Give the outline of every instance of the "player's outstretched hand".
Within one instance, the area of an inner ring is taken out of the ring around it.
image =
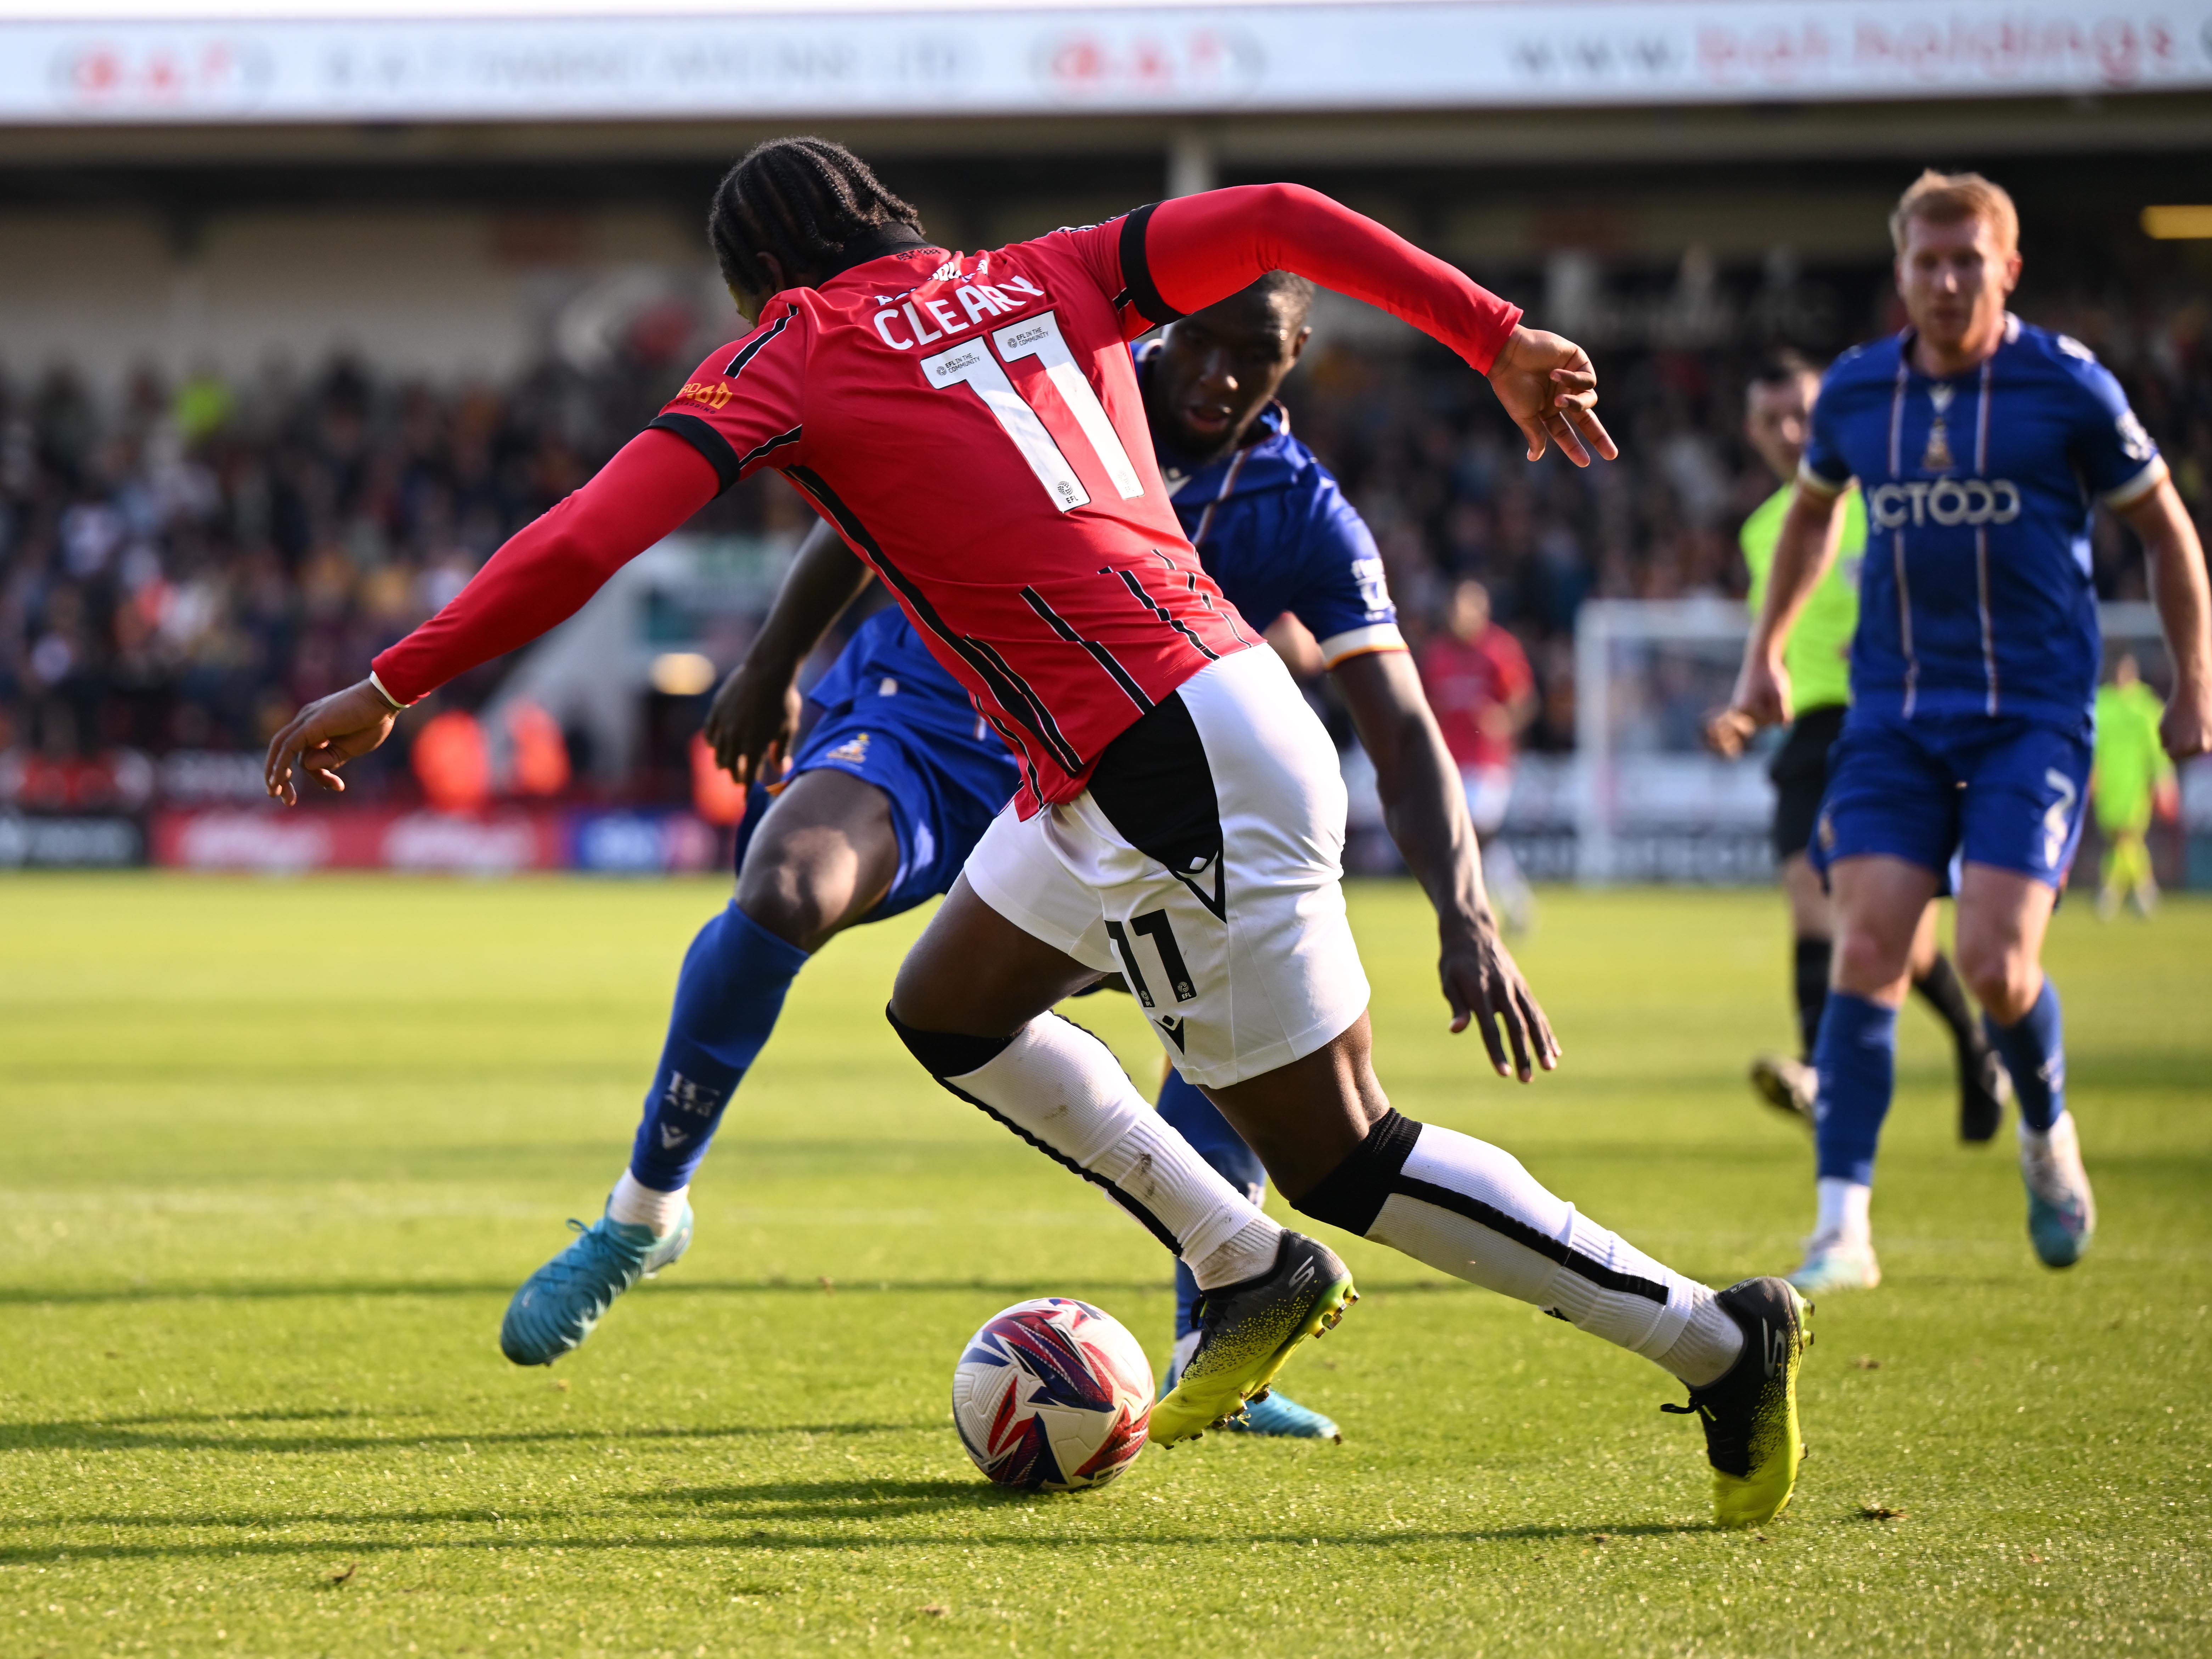
[[[1562,1052],[1546,1017],[1493,925],[1447,941],[1438,963],[1442,987],[1453,1016],[1450,1030],[1456,1034],[1474,1022],[1498,1074],[1530,1081],[1534,1069],[1554,1070]]]
[[[288,805],[297,804],[295,767],[303,769],[327,791],[342,793],[346,787],[337,770],[352,759],[379,746],[392,732],[397,713],[371,680],[366,679],[315,702],[299,712],[271,740],[265,760],[264,781],[268,793]]]
[[[1608,459],[1617,459],[1618,449],[1595,416],[1596,379],[1591,361],[1580,346],[1553,333],[1517,325],[1494,362],[1487,375],[1494,392],[1528,441],[1527,459],[1534,462],[1553,443],[1576,466],[1589,466],[1592,452]]]
[[[788,763],[802,703],[792,672],[749,658],[732,672],[717,691],[704,723],[703,732],[719,765],[742,786],[780,779]]]

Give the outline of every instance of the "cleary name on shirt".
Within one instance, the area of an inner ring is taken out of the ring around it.
[[[896,295],[877,297],[883,307],[872,319],[879,337],[894,348],[904,351],[964,331],[977,322],[1018,310],[1024,301],[1015,295],[1040,301],[1047,296],[1024,276],[1009,276],[1003,288],[981,279],[988,275],[988,255],[983,255],[954,294],[968,317],[964,322],[952,313],[948,301],[926,297],[919,302],[940,325],[933,331],[915,311],[916,301]],[[897,331],[902,316],[913,337],[900,337]],[[942,267],[933,275],[940,280],[948,274],[948,267]],[[950,275],[959,276],[957,260],[949,266]]]

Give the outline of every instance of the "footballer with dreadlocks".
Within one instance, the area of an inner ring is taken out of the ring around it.
[[[1392,1109],[1371,1068],[1366,983],[1340,892],[1346,797],[1334,748],[1278,656],[1223,592],[1182,527],[1155,450],[1128,340],[1218,304],[1279,269],[1387,308],[1449,347],[1488,382],[1538,457],[1554,444],[1577,465],[1616,452],[1595,413],[1595,377],[1585,354],[1442,262],[1310,189],[1279,184],[1214,191],[981,253],[939,247],[855,156],[817,140],[782,140],[753,151],[717,191],[714,246],[748,333],[714,352],[653,422],[579,491],[512,539],[441,613],[375,659],[368,678],[301,711],[270,744],[268,787],[291,800],[295,768],[334,787],[344,762],[381,742],[406,704],[571,614],[613,570],[757,468],[778,471],[893,594],[911,628],[1012,752],[1017,781],[897,974],[887,1017],[914,1056],[940,1084],[1108,1193],[1190,1268],[1201,1293],[1199,1337],[1152,1418],[1152,1437],[1170,1445],[1245,1413],[1303,1339],[1334,1325],[1354,1297],[1350,1273],[1325,1243],[1277,1224],[1139,1095],[1105,1044],[1051,1010],[1107,973],[1122,974],[1182,1077],[1206,1092],[1296,1208],[1557,1316],[1656,1362],[1690,1389],[1724,1523],[1763,1522],[1789,1500],[1802,1451],[1794,1388],[1805,1344],[1803,1301],[1779,1279],[1750,1279],[1720,1293],[1660,1263],[1543,1188],[1506,1152]],[[1488,959],[1480,1008],[1504,1026],[1519,1074],[1555,1064],[1558,1050],[1503,955]]]

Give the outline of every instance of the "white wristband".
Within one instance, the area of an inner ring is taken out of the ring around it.
[[[380,680],[373,669],[368,675],[368,681],[395,713],[404,711],[409,705],[396,699]]]

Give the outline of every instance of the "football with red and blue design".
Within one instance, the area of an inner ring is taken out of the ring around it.
[[[988,1321],[968,1342],[954,1375],[952,1397],[955,1424],[971,1460],[993,1482],[1023,1491],[1068,1491],[1099,1486],[1113,1480],[1135,1459],[1146,1443],[1154,1388],[1150,1364],[1136,1340],[1118,1321],[1095,1306],[1068,1297],[1047,1297],[1014,1304]]]

